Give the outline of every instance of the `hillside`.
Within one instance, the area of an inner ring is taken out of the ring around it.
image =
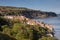
[[[54,36],[54,32],[52,31],[54,31],[52,26],[44,23],[43,22],[39,22],[25,17],[23,16],[3,16],[5,17],[0,17],[0,40],[57,40]],[[8,18],[10,17],[15,17],[13,18]]]
[[[16,7],[4,6],[0,6],[0,40],[57,40],[54,36],[54,29],[52,25],[46,24],[44,22],[40,22],[29,18],[40,18],[53,17],[57,16],[55,13],[51,12],[45,12],[37,10],[34,10],[22,7]]]
[[[52,17],[56,17],[57,16],[56,13],[52,12],[46,12],[38,10],[35,10],[27,8],[21,7],[17,7],[5,6],[0,6],[0,16],[11,15],[9,16],[14,15],[22,15],[28,18],[43,18]]]

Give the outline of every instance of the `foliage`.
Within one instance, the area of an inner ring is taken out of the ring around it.
[[[12,40],[16,39],[14,40],[55,40],[55,38],[46,36],[46,30],[48,30],[48,29],[40,27],[40,26],[33,25],[29,25],[25,23],[19,22],[19,20],[15,20],[14,23],[12,22],[10,23],[13,23],[13,25],[10,25],[10,26],[6,24],[4,25],[2,25],[0,26],[2,30],[0,35],[0,40]],[[1,35],[3,33],[5,35]],[[13,37],[11,38],[9,37]],[[2,20],[1,21],[2,23]],[[4,21],[4,23],[5,23],[5,22]],[[5,36],[6,36],[6,37],[5,38]],[[7,38],[7,36],[8,36],[8,37]],[[15,38],[13,39],[12,38],[13,38]]]
[[[18,40],[16,39],[15,38],[8,35],[4,33],[1,33],[0,31],[0,40]]]
[[[43,36],[43,37],[38,40],[57,40],[57,39],[53,37],[48,37],[50,36],[46,37]]]

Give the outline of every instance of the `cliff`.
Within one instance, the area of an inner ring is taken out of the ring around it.
[[[43,18],[52,17],[56,17],[58,15],[56,13],[52,12],[45,12],[43,11],[30,9],[22,7],[16,7],[4,6],[0,6],[0,16],[11,15],[9,16],[14,15],[20,15],[24,16],[28,18]]]

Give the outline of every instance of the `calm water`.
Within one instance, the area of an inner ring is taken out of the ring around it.
[[[53,25],[53,26],[55,30],[55,36],[60,40],[60,16],[56,17],[50,18],[38,19],[33,19],[36,20],[46,23]]]

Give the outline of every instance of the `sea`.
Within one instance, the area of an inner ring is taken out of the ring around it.
[[[55,31],[55,37],[60,40],[60,15],[57,16],[57,17],[45,18],[37,18],[33,20],[35,20],[46,23],[52,25]]]

